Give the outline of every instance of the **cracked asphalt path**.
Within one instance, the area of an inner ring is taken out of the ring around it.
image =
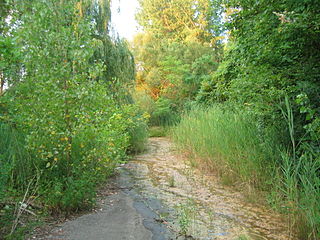
[[[117,169],[118,174],[111,184],[116,191],[106,196],[96,212],[87,214],[66,222],[55,228],[45,238],[35,238],[41,240],[132,240],[183,240],[187,239],[208,240],[238,240],[242,239],[253,240],[294,240],[294,236],[289,236],[285,222],[281,217],[266,207],[255,204],[248,203],[244,195],[220,184],[214,176],[204,174],[188,165],[188,161],[175,151],[170,141],[166,138],[150,138],[148,146],[148,151],[136,156],[126,164]]]

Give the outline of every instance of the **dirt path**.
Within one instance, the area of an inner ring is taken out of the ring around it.
[[[133,160],[118,169],[119,175],[115,181],[117,192],[107,197],[98,212],[85,215],[68,222],[53,230],[50,236],[42,239],[98,240],[103,239],[112,240],[133,239],[137,240],[198,239],[205,240],[222,239],[243,240],[247,239],[258,240],[262,239],[279,240],[285,240],[292,239],[287,234],[286,226],[280,218],[266,209],[245,202],[241,194],[228,190],[210,177],[202,175],[197,171],[191,168],[177,153],[168,139],[164,138],[150,138],[149,143],[149,148],[147,152],[136,156]]]

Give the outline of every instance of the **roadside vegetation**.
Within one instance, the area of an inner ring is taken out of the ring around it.
[[[181,150],[190,153],[195,163],[217,173],[224,183],[254,189],[253,194],[265,196],[266,203],[286,216],[290,232],[302,240],[315,240],[320,238],[320,21],[320,2],[316,0],[196,0],[138,0],[141,6],[136,17],[143,30],[134,39],[131,45],[111,34],[110,23],[110,1],[80,0],[43,1],[33,0],[28,1],[2,0],[0,4],[0,239],[25,239],[34,223],[29,218],[37,219],[44,214],[67,214],[92,207],[95,201],[97,187],[109,177],[119,163],[128,159],[128,154],[144,151],[149,127],[151,136],[163,136],[169,132]],[[182,229],[189,224],[184,213],[180,222]]]
[[[128,89],[134,85],[135,72],[133,58],[125,42],[109,35],[110,1],[50,1],[0,1],[1,16],[0,29],[0,78],[1,82],[0,103],[0,239],[25,239],[34,224],[30,219],[38,220],[43,214],[60,214],[67,215],[73,212],[91,208],[95,202],[97,188],[111,175],[118,163],[126,160],[128,151],[141,151],[146,138],[146,118],[132,102]]]
[[[140,106],[149,113],[152,125],[176,125],[171,135],[181,150],[190,153],[194,158],[193,162],[217,173],[225,183],[253,189],[256,196],[263,194],[266,201],[276,210],[287,216],[289,231],[300,239],[320,239],[320,233],[320,156],[320,90],[319,79],[320,47],[319,42],[320,34],[319,1],[309,1],[282,0],[278,1],[208,0],[195,1],[191,0],[168,1],[160,0],[140,0],[141,8],[137,15],[137,19],[145,31],[135,37],[132,47],[138,65],[135,98]]]
[[[181,121],[177,127],[173,130],[173,137],[177,144],[183,149],[188,149],[195,159],[200,159],[207,168],[214,170],[228,182],[247,183],[251,185],[267,189],[270,187],[270,181],[274,176],[274,171],[279,155],[279,139],[277,139],[277,131],[270,129],[265,134],[257,123],[254,114],[245,111],[237,110],[233,108],[216,105],[217,106],[207,108],[201,107],[195,108],[183,116]]]

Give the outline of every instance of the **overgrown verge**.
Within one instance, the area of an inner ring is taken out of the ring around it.
[[[226,19],[225,26],[229,29],[230,33],[225,49],[224,57],[217,70],[211,77],[203,81],[197,97],[197,101],[214,107],[209,120],[224,129],[214,129],[222,134],[218,136],[209,137],[209,141],[216,141],[213,146],[220,145],[223,141],[228,154],[216,147],[222,156],[222,163],[227,162],[227,172],[236,172],[242,180],[267,190],[270,194],[269,201],[280,210],[287,214],[289,220],[290,231],[298,233],[297,239],[320,239],[319,169],[320,129],[320,105],[318,100],[320,95],[319,74],[319,64],[320,54],[318,41],[320,34],[319,1],[305,0],[298,1],[286,0],[273,1],[221,0],[220,3],[225,6]],[[199,126],[205,124],[204,120],[196,121],[196,116],[192,116],[193,126],[189,129],[194,137]],[[204,138],[215,134],[209,132],[204,132]],[[211,145],[203,144],[209,149],[204,149],[205,153],[210,151]],[[200,116],[205,116],[205,112],[199,112]],[[245,147],[248,151],[243,151],[242,142]],[[249,180],[243,173],[248,172]],[[224,109],[231,105],[234,109]],[[233,129],[234,132],[232,136],[229,129]],[[213,159],[220,157],[212,154]],[[231,135],[227,139],[223,134]],[[180,130],[181,135],[187,134]],[[238,156],[232,152],[238,152]],[[233,138],[238,140],[229,140]]]
[[[1,209],[0,218],[2,223],[0,235],[12,239],[24,238],[33,225],[25,215],[29,215],[56,214],[68,214],[72,212],[91,208],[95,203],[97,187],[113,174],[114,168],[121,162],[126,160],[126,153],[129,148],[137,150],[134,145],[130,145],[130,141],[138,139],[131,139],[129,132],[136,135],[136,124],[132,118],[133,110],[127,107],[128,114],[117,108],[110,116],[100,116],[100,120],[96,124],[88,123],[89,119],[84,118],[84,124],[72,133],[72,143],[67,142],[67,136],[57,133],[58,126],[51,124],[49,128],[39,129],[34,135],[22,128],[19,123],[0,122],[1,147],[0,158],[1,169],[0,190],[0,205]],[[140,138],[141,143],[144,140]]]
[[[244,182],[267,189],[269,180],[273,177],[276,164],[279,158],[279,146],[276,136],[271,134],[267,135],[261,127],[257,124],[255,117],[252,113],[220,106],[215,107],[203,108],[199,107],[195,108],[189,113],[184,116],[173,132],[173,136],[176,143],[182,148],[190,151],[196,158],[200,158],[208,163],[208,167],[218,171],[219,175],[229,178],[231,182]]]
[[[216,105],[212,107],[201,107],[195,108],[185,115],[173,132],[173,137],[178,146],[184,151],[191,153],[193,158],[212,171],[217,171],[224,183],[240,185],[247,184],[257,190],[255,194],[260,194],[261,190],[267,193],[266,200],[279,211],[287,215],[291,234],[298,234],[298,239],[318,239],[320,228],[320,194],[319,190],[320,178],[319,173],[320,163],[318,154],[306,151],[299,154],[295,146],[297,145],[292,128],[292,112],[289,106],[284,111],[284,123],[288,122],[288,126],[282,125],[282,129],[268,128],[262,128],[259,118],[251,111],[243,109],[231,108],[224,105]],[[292,137],[290,146],[282,140],[283,134]],[[284,133],[290,130],[290,134]]]
[[[72,212],[90,208],[94,205],[97,187],[111,175],[118,163],[127,159],[128,152],[141,150],[146,137],[146,119],[134,105],[130,104],[128,90],[134,79],[134,61],[124,42],[110,37],[108,27],[110,19],[110,1],[51,1],[5,1],[8,20],[3,22],[0,18],[0,42],[1,46],[0,69],[1,82],[0,105],[0,238],[11,239],[26,239],[32,225],[29,220],[29,215],[37,219],[43,214],[60,214],[67,215]]]

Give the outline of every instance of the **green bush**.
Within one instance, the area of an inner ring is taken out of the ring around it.
[[[180,113],[175,103],[171,100],[167,98],[163,97],[161,97],[156,100],[155,100],[151,97],[144,91],[136,91],[134,95],[134,98],[136,103],[139,107],[139,108],[150,116],[149,120],[148,122],[149,126],[171,126],[178,122]]]
[[[151,96],[147,94],[147,91],[143,90],[137,90],[133,93],[133,97],[135,102],[136,103],[138,107],[139,105],[140,110],[147,113],[151,116],[152,113],[155,109],[155,101]]]
[[[174,104],[170,101],[171,100],[166,98],[160,97],[155,103],[155,107],[153,112],[151,113],[150,122],[151,126],[171,126],[175,124],[178,121],[179,117],[178,111],[174,109]]]
[[[71,211],[75,211],[92,207],[95,202],[96,194],[96,190],[97,180],[95,176],[90,176],[89,172],[81,175],[78,172],[77,176],[71,177],[64,179],[59,178],[53,180],[42,193],[46,195],[45,203],[49,210],[54,212],[58,212],[62,211],[68,214]]]
[[[148,136],[148,127],[147,123],[146,118],[141,115],[138,115],[135,120],[135,122],[133,126],[129,129],[129,139],[130,137],[129,145],[130,143],[129,151],[136,153],[142,152],[145,150],[147,142]]]
[[[75,0],[58,2],[52,0],[44,2],[37,1],[18,2],[10,5],[10,12],[14,13],[8,27],[10,33],[3,34],[3,39],[16,39],[9,44],[2,44],[4,48],[2,52],[11,54],[11,49],[16,49],[19,63],[11,62],[7,64],[11,57],[7,54],[0,62],[0,75],[5,74],[4,78],[9,88],[0,94],[0,219],[7,200],[20,202],[23,197],[35,199],[45,206],[44,210],[67,213],[91,207],[95,199],[97,186],[105,182],[120,162],[127,159],[127,154],[130,144],[136,144],[133,149],[142,149],[145,138],[145,118],[129,103],[128,87],[132,85],[134,74],[134,61],[124,41],[116,40],[109,36],[106,25],[109,21],[109,1],[92,1],[80,2]],[[92,10],[101,7],[105,10],[98,13]],[[2,67],[8,68],[13,71],[3,71]],[[14,72],[13,64],[19,69]],[[47,38],[42,38],[44,31]],[[130,137],[130,132],[136,139]],[[8,216],[12,219],[16,216]]]

